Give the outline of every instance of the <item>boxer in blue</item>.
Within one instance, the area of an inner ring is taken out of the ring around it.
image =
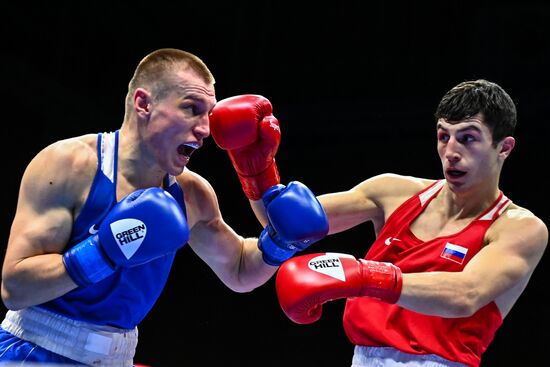
[[[129,84],[121,128],[113,132],[85,135],[56,142],[43,149],[29,163],[22,177],[16,211],[3,264],[1,296],[8,310],[0,329],[0,363],[18,361],[18,365],[42,363],[79,364],[98,366],[132,366],[138,339],[137,327],[154,305],[165,285],[177,251],[186,244],[211,268],[224,284],[236,292],[248,292],[268,281],[282,262],[325,236],[328,231],[327,217],[314,194],[299,181],[281,185],[274,158],[279,144],[280,128],[267,99],[257,95],[237,96],[235,103],[225,103],[213,117],[218,131],[230,136],[229,147],[243,187],[254,210],[266,206],[270,220],[258,238],[246,238],[237,234],[223,220],[213,188],[204,178],[186,167],[192,154],[210,134],[210,117],[216,102],[213,76],[205,64],[195,55],[176,49],[160,49],[149,54],[139,63]],[[297,223],[286,216],[287,211],[301,220]]]

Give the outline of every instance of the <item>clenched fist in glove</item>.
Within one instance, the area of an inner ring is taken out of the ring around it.
[[[329,230],[328,218],[321,204],[311,190],[303,184],[297,181],[292,181],[286,186],[280,184],[273,186],[266,191],[262,197],[268,219],[268,224],[261,233],[258,242],[259,249],[262,251],[263,259],[267,264],[278,266],[299,251],[305,250],[309,246],[325,237]]]
[[[272,106],[269,100],[259,95],[240,95],[221,100],[215,106],[210,115],[210,127],[213,139],[219,147],[227,151],[240,180],[245,195],[251,200],[259,200],[265,191],[272,186],[280,183],[279,173],[275,161],[275,155],[279,145],[281,134],[278,120],[272,115]]]
[[[87,238],[65,252],[63,256],[63,261],[69,275],[78,286],[86,286],[98,282],[111,275],[120,267],[134,267],[148,262],[176,251],[188,242],[189,234],[189,229],[186,216],[179,204],[169,193],[160,188],[140,189],[128,195],[115,205],[100,225],[98,233]]]
[[[283,263],[279,269],[276,278],[276,290],[280,305],[285,314],[294,322],[300,324],[308,324],[316,321],[321,317],[322,306],[325,302],[337,299],[360,296],[369,296],[390,303],[396,303],[400,296],[402,285],[402,274],[400,269],[392,264],[362,259],[356,259],[350,255],[335,253],[317,253],[298,256],[290,259]]]

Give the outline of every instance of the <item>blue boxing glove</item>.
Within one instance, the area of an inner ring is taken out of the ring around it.
[[[262,232],[257,245],[262,252],[264,262],[270,265],[278,266],[291,257],[298,251],[302,251],[310,245],[323,238],[327,235],[329,228],[327,216],[320,203],[312,192],[304,185],[296,180],[285,186],[280,184],[273,186],[263,194],[262,199],[267,212],[268,224]]]
[[[187,243],[189,236],[189,230],[185,214],[176,200],[167,192],[159,188],[149,188],[135,191],[127,196],[117,203],[105,218],[99,227],[98,233],[87,238],[64,253],[63,260],[68,273],[75,283],[82,287],[98,282],[112,274],[119,267],[131,267],[143,264],[168,254],[174,252]]]

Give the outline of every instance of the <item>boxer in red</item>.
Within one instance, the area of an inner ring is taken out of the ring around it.
[[[329,218],[329,234],[337,233],[366,222],[372,222],[377,236],[363,260],[339,253],[312,253],[291,258],[279,268],[276,278],[276,290],[282,310],[294,323],[305,324],[315,322],[321,315],[323,303],[337,299],[346,299],[343,324],[350,341],[356,345],[351,367],[374,366],[440,367],[457,366],[477,367],[503,321],[526,287],[547,246],[548,232],[546,224],[533,213],[509,200],[498,187],[502,166],[515,147],[516,108],[513,101],[498,84],[484,80],[462,82],[447,92],[440,102],[436,112],[437,149],[443,170],[443,177],[436,180],[391,174],[383,174],[366,180],[347,191],[327,194],[318,197]],[[265,219],[259,212],[259,220],[265,224]]]

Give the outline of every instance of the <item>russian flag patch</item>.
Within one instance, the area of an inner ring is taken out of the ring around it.
[[[467,253],[468,249],[464,247],[447,242],[440,256],[443,258],[445,258],[455,262],[459,264],[462,264]]]

